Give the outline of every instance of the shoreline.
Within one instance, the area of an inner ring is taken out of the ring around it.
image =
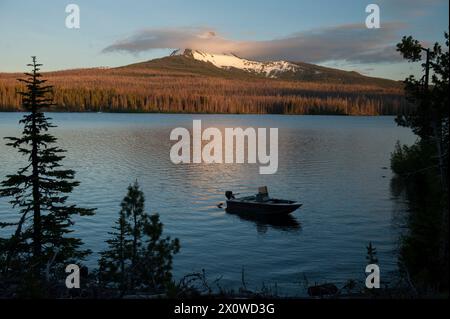
[[[305,116],[312,117],[310,116],[319,117],[331,116],[340,117],[395,117],[400,114],[381,114],[377,115],[365,114],[337,114],[333,113],[315,114],[306,114],[284,113],[225,113],[191,112],[157,112],[135,111],[134,112],[126,111],[122,112],[118,111],[63,111],[55,110],[49,111],[44,109],[43,112],[48,113],[58,113],[91,114],[143,114],[166,115],[211,115],[250,116]],[[30,113],[22,110],[0,110],[0,114],[3,113]]]

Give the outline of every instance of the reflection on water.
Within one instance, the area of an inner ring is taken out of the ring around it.
[[[290,215],[270,216],[259,216],[254,214],[238,213],[230,213],[228,214],[233,215],[244,221],[255,223],[258,234],[266,234],[270,227],[275,230],[283,231],[288,232],[295,232],[301,230],[301,225],[296,218]]]
[[[158,212],[168,235],[180,238],[181,250],[174,260],[174,275],[179,278],[187,273],[205,269],[210,278],[222,277],[221,287],[234,289],[240,285],[242,266],[250,273],[246,277],[249,287],[260,287],[262,283],[277,283],[280,292],[295,294],[301,292],[296,282],[306,274],[311,282],[333,281],[340,284],[351,278],[358,279],[364,274],[366,247],[370,240],[376,246],[383,274],[396,269],[396,255],[398,232],[392,221],[395,204],[389,189],[390,171],[381,169],[389,166],[390,153],[394,148],[395,142],[411,143],[415,140],[408,130],[396,127],[393,117],[261,116],[123,114],[84,114],[63,113],[50,115],[59,127],[53,130],[59,139],[60,146],[68,151],[64,164],[77,172],[76,178],[82,183],[70,197],[84,207],[97,207],[96,217],[76,219],[75,232],[94,253],[87,262],[94,267],[99,252],[103,249],[119,210],[121,201],[129,184],[138,179],[146,196],[146,210],[151,213]],[[279,169],[276,175],[260,175],[258,165],[175,165],[170,160],[169,153],[173,143],[168,139],[171,129],[178,127],[192,128],[192,119],[201,119],[203,127],[279,127]],[[237,193],[254,194],[262,185],[267,185],[272,196],[278,198],[286,198],[301,202],[304,206],[287,219],[263,220],[229,214],[217,208],[217,203],[223,202],[226,189]],[[0,179],[12,172],[25,162],[1,142],[0,147]],[[0,138],[21,134],[17,123],[21,115],[13,113],[0,113]],[[0,215],[3,221],[17,218],[17,214],[3,197],[0,201]]]

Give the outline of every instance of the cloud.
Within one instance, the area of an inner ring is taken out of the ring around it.
[[[276,60],[281,59],[293,61],[301,61],[315,63],[336,60],[363,63],[392,62],[399,61],[400,57],[395,49],[395,44],[400,38],[399,31],[405,27],[402,23],[384,23],[380,29],[367,29],[363,24],[350,24],[318,29],[296,33],[284,38],[261,41],[240,41],[224,38],[215,31],[207,28],[157,29],[144,29],[136,32],[129,37],[121,40],[105,48],[102,52],[123,52],[135,54],[156,49],[168,49],[189,48],[214,53],[232,53],[249,59],[266,60]]]
[[[135,54],[145,51],[159,49],[168,49],[189,48],[213,52],[228,52],[238,48],[240,43],[222,38],[215,33],[217,32],[204,28],[191,28],[175,29],[169,28],[167,29],[144,29],[136,32],[131,36],[115,43],[103,49],[103,53],[118,51],[126,52]]]

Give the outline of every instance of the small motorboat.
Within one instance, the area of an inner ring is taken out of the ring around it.
[[[258,195],[236,198],[232,191],[228,191],[225,193],[227,206],[226,210],[230,213],[245,214],[272,215],[286,215],[293,212],[303,205],[295,201],[270,198],[269,196],[267,187],[265,186],[259,188]]]

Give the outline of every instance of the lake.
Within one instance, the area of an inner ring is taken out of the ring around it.
[[[248,289],[254,289],[276,285],[280,295],[301,295],[305,293],[301,283],[306,276],[310,284],[332,282],[340,285],[349,279],[365,279],[366,247],[371,241],[377,249],[382,280],[389,280],[397,269],[397,253],[400,230],[398,220],[405,208],[390,192],[390,156],[397,140],[411,145],[416,137],[407,129],[397,127],[392,117],[283,116],[279,115],[198,115],[50,113],[54,124],[59,126],[52,131],[59,139],[59,145],[68,151],[64,166],[76,170],[76,177],[81,183],[70,198],[82,207],[97,207],[96,216],[76,219],[75,232],[94,253],[86,263],[95,267],[98,252],[105,248],[105,241],[119,211],[119,206],[128,185],[137,179],[146,195],[146,210],[150,213],[159,213],[165,226],[164,234],[180,238],[181,250],[174,260],[175,278],[204,269],[210,281],[220,277],[220,286],[227,288],[240,288],[243,268]],[[171,162],[169,154],[174,142],[169,140],[170,131],[177,127],[192,128],[193,119],[201,119],[203,127],[279,127],[279,167],[276,175],[259,175],[259,165],[241,164],[196,164],[176,165]],[[228,190],[244,194],[254,194],[262,185],[267,185],[272,196],[301,201],[304,206],[290,217],[279,220],[258,220],[228,214],[216,205],[225,200],[224,193]],[[0,144],[0,179],[16,170],[25,161],[2,140]],[[22,113],[0,113],[0,138],[19,135],[21,131],[18,123]],[[5,198],[0,198],[0,218],[7,221],[17,216]]]

